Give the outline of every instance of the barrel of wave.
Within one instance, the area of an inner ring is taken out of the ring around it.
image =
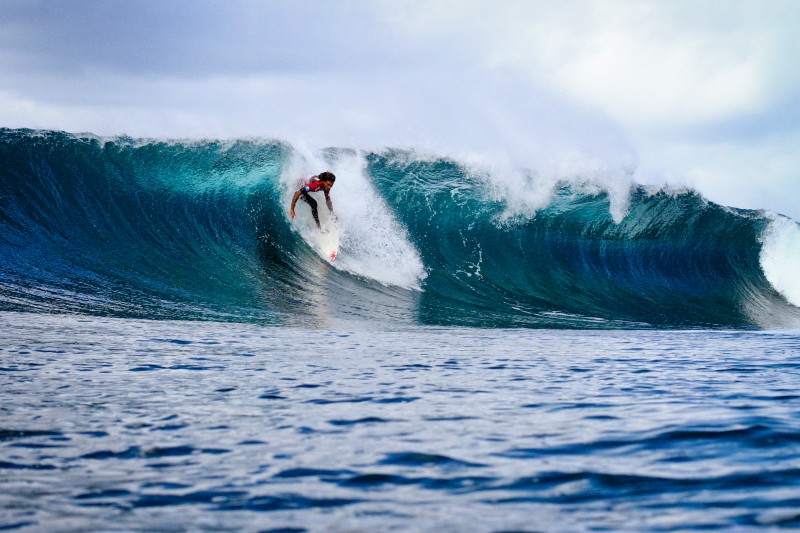
[[[772,286],[790,303],[795,306],[800,307],[800,257],[800,225],[793,220],[779,215],[770,215],[771,220],[767,229],[761,238],[762,242],[762,248],[760,256],[760,263],[765,276]]]

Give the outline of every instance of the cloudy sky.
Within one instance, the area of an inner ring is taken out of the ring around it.
[[[355,1],[131,0],[0,0],[0,127],[48,128],[100,134],[169,137],[275,137],[312,146],[341,145],[357,147],[414,146],[451,155],[476,154],[534,167],[574,161],[632,174],[638,182],[694,186],[714,201],[739,207],[768,208],[800,219],[800,6],[796,0],[590,1],[418,0]]]

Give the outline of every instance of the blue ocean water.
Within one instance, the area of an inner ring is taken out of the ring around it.
[[[403,327],[378,331],[233,324],[3,313],[0,318],[4,341],[1,348],[0,519],[5,527],[45,531],[187,530],[304,531],[541,531],[738,529],[800,526],[800,336],[784,332],[485,329],[440,327]]]
[[[29,531],[528,531],[754,529],[800,528],[800,288],[795,275],[800,264],[800,231],[796,222],[778,214],[717,206],[691,190],[649,189],[577,174],[556,179],[529,171],[500,176],[456,161],[399,150],[368,152],[331,148],[309,154],[278,140],[185,141],[107,138],[43,131],[0,129],[0,529]],[[335,262],[319,254],[316,228],[303,204],[295,221],[287,219],[288,200],[299,179],[328,168],[339,176],[332,193],[341,245]]]

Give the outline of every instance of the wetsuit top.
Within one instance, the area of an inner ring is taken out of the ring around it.
[[[322,189],[325,182],[319,179],[314,175],[300,190],[305,193],[318,191]]]

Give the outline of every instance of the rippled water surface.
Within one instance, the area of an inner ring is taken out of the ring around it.
[[[337,324],[323,330],[212,323],[146,321],[3,313],[0,324],[0,528],[39,531],[127,530],[364,531],[533,531],[800,528],[800,334],[782,332],[488,330],[410,327],[387,331]]]

